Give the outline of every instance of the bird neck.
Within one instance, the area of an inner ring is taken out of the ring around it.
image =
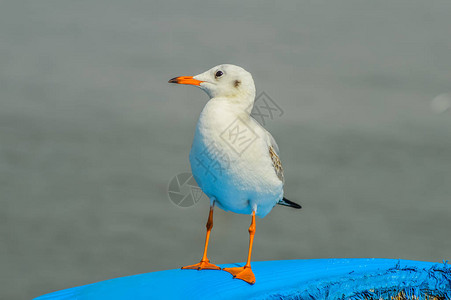
[[[243,99],[224,97],[216,97],[210,99],[205,106],[200,116],[199,121],[202,124],[208,127],[212,124],[217,124],[213,125],[219,128],[229,124],[238,117],[245,122],[249,119],[253,104],[253,100],[247,99]]]
[[[239,94],[231,96],[223,97],[215,97],[210,99],[209,103],[214,106],[221,110],[226,111],[233,112],[238,115],[246,116],[250,116],[254,103],[255,97],[255,93],[251,94]]]

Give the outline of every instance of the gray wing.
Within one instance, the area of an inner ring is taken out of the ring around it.
[[[269,139],[269,154],[272,161],[275,172],[279,179],[284,183],[283,167],[279,157],[279,149],[277,144],[275,140],[272,136],[267,130],[266,132]]]
[[[251,116],[252,121],[258,125],[264,133],[265,134],[266,142],[268,146],[268,153],[271,159],[274,169],[275,172],[278,178],[284,183],[283,167],[282,166],[279,156],[279,148],[275,140],[272,135]]]

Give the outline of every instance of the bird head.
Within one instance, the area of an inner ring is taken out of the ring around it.
[[[236,98],[249,100],[253,102],[255,97],[255,87],[253,79],[250,73],[238,66],[229,64],[223,64],[214,67],[200,74],[193,76],[186,76],[176,77],[169,80],[169,83],[185,84],[198,86],[208,94],[210,98],[227,98],[232,99]]]

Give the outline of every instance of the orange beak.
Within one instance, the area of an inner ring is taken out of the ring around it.
[[[203,81],[197,80],[192,77],[194,76],[180,76],[182,77],[177,77],[173,78],[168,81],[170,83],[184,84],[193,85],[199,86]]]

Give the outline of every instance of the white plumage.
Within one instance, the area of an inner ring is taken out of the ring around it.
[[[201,81],[200,86],[211,98],[205,106],[199,118],[190,155],[190,161],[193,175],[201,189],[224,210],[244,214],[251,214],[253,209],[259,217],[264,217],[283,197],[283,182],[277,174],[269,149],[274,149],[274,153],[278,155],[278,148],[273,137],[250,115],[255,97],[255,87],[251,74],[238,66],[230,65],[220,65],[192,78]],[[219,71],[223,73],[220,77],[215,76]]]

